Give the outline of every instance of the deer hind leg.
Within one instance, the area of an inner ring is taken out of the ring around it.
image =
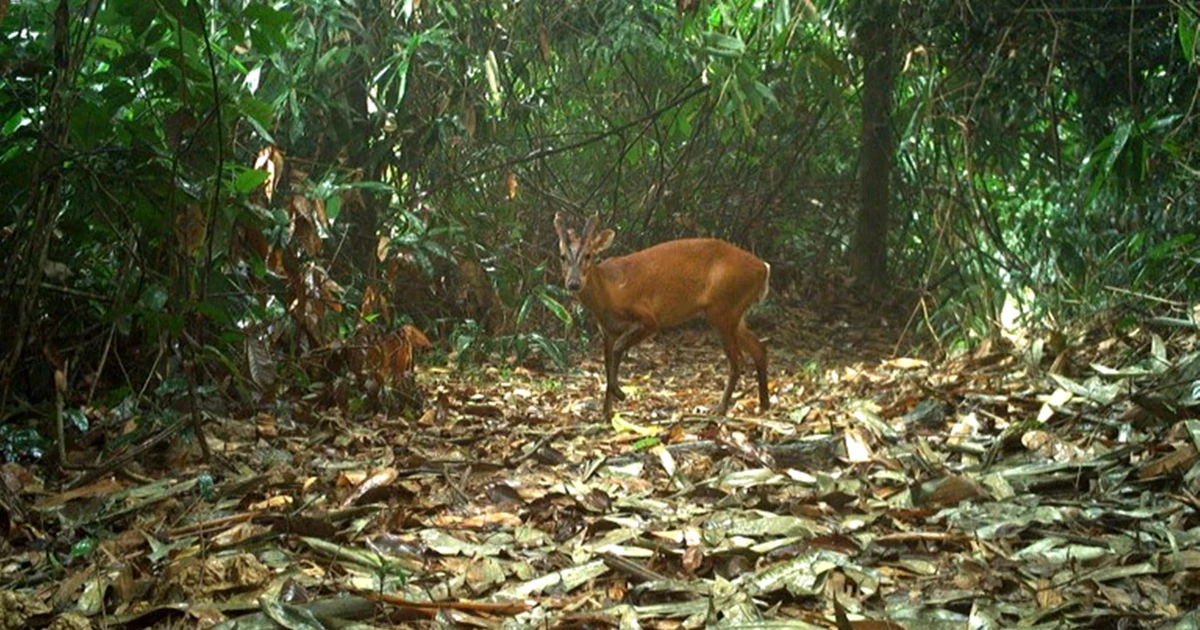
[[[715,325],[721,338],[723,348],[728,359],[730,371],[717,413],[723,416],[727,413],[732,395],[741,373],[741,350],[738,343],[737,326],[736,322],[732,324],[722,322]]]
[[[767,355],[765,347],[746,326],[743,320],[737,327],[738,346],[749,354],[755,365],[760,403],[760,410],[765,411],[771,406],[767,386]]]

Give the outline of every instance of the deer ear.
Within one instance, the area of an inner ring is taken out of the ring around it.
[[[593,254],[601,252],[610,247],[615,236],[614,230],[610,229],[605,229],[594,236],[590,241],[590,249]]]

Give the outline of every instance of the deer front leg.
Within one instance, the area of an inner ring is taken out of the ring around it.
[[[604,336],[606,379],[606,405],[605,416],[610,418],[611,400],[624,401],[626,396],[619,386],[619,367],[628,346],[628,339],[638,331],[639,327],[635,326],[624,331],[615,338],[608,334]]]
[[[649,322],[639,321],[623,331],[612,343],[611,354],[611,365],[606,361],[608,368],[608,375],[609,391],[618,400],[624,401],[626,396],[620,388],[618,374],[620,365],[629,349],[635,345],[653,334],[657,329],[652,318]]]
[[[613,400],[624,400],[625,396],[619,387],[617,380],[617,366],[619,362],[614,351],[614,340],[612,336],[606,333],[603,340],[606,384],[603,407],[603,417],[608,420],[612,415]]]

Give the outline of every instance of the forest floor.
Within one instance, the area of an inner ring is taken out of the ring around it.
[[[99,479],[80,473],[50,480],[38,466],[3,465],[6,538],[0,575],[0,628],[358,628],[373,627],[702,628],[1103,628],[1196,627],[1200,622],[1200,503],[1197,499],[1199,424],[1194,418],[1200,368],[1195,328],[1118,327],[1098,320],[1071,332],[1064,343],[992,344],[934,363],[898,352],[904,323],[850,308],[822,314],[782,306],[755,330],[770,341],[773,408],[759,412],[751,374],[744,374],[729,418],[711,416],[728,368],[711,332],[691,327],[669,332],[633,350],[621,373],[627,396],[611,423],[599,420],[604,371],[595,348],[566,373],[504,366],[462,372],[423,365],[416,376],[428,403],[415,419],[348,413],[297,396],[247,418],[213,415],[204,430],[214,461],[202,463],[195,440],[174,436],[165,447]],[[111,444],[97,459],[117,457],[125,446]]]

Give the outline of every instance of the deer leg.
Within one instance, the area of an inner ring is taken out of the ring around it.
[[[603,416],[606,420],[611,417],[614,397],[623,400],[624,395],[616,385],[615,366],[617,362],[614,355],[614,341],[613,337],[606,333],[603,338],[606,381],[606,386],[603,405]]]
[[[635,326],[623,332],[617,338],[605,333],[604,340],[604,347],[606,382],[605,397],[603,413],[605,419],[611,418],[613,401],[624,401],[626,396],[619,386],[619,367],[628,347],[628,340],[639,328]]]
[[[732,395],[740,375],[741,370],[740,361],[741,357],[737,339],[737,332],[735,327],[723,327],[718,329],[721,334],[723,347],[729,361],[730,372],[718,410],[718,415],[723,416],[727,413]]]
[[[607,336],[605,338],[606,368],[606,401],[611,398],[620,401],[626,400],[626,396],[619,386],[619,367],[625,356],[628,349],[653,334],[655,328],[649,327],[642,323],[636,323],[629,328],[625,330],[614,340]],[[606,402],[605,418],[611,417],[611,404]]]
[[[765,411],[771,406],[767,389],[767,356],[765,346],[749,331],[743,320],[737,328],[738,345],[750,355],[755,365],[758,385],[758,390],[760,401],[760,410]]]

